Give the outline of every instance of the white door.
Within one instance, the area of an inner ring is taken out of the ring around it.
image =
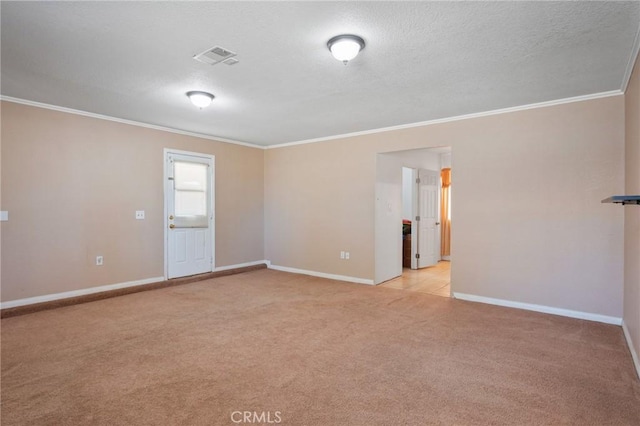
[[[168,279],[187,276],[213,271],[213,213],[214,199],[213,195],[214,157],[210,156],[165,150],[165,213],[166,237],[165,242],[166,264],[166,274]]]
[[[439,180],[440,176],[439,172],[435,171],[420,169],[418,183],[418,215],[417,219],[418,235],[418,244],[417,267],[422,268],[436,265],[440,257],[439,238],[438,205],[439,207]]]

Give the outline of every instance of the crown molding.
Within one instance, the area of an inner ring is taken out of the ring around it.
[[[623,91],[618,90],[611,91],[560,99],[556,100],[494,110],[444,118],[381,128],[326,137],[305,140],[266,146],[265,149],[274,149],[306,144],[322,142],[340,139],[386,132],[445,123],[502,114],[566,104],[615,96],[623,95]]]
[[[618,90],[610,91],[555,100],[482,112],[444,118],[362,131],[304,140],[266,146],[254,144],[197,133],[108,116],[79,110],[1,95],[0,100],[84,116],[157,130],[200,138],[214,141],[239,145],[263,150],[330,141],[340,139],[414,128],[483,117],[510,113],[553,106],[623,95],[624,91]],[[638,45],[638,37],[635,44]]]
[[[224,143],[239,145],[259,149],[265,149],[264,146],[249,143],[230,139],[222,138],[204,134],[193,132],[162,126],[120,118],[100,114],[79,110],[59,106],[18,98],[2,95],[0,95],[0,100],[19,104],[62,112],[103,120],[161,131],[188,136]]]
[[[626,92],[633,70],[634,66],[640,50],[640,26],[639,26],[631,51],[630,55],[629,60],[626,67],[621,86],[621,91]],[[637,71],[640,72],[640,70]]]

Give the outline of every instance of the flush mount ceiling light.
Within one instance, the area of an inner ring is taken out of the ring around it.
[[[327,45],[332,54],[336,59],[341,61],[346,65],[348,61],[349,61],[356,57],[361,50],[365,47],[365,42],[360,36],[345,34],[347,35],[339,35],[332,38],[327,42]]]
[[[214,95],[206,92],[200,91],[190,91],[186,93],[186,94],[194,105],[202,109],[203,108],[209,106],[214,98]]]

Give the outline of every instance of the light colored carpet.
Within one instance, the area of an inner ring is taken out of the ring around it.
[[[425,294],[339,282],[269,270],[251,272],[5,319],[1,321],[2,364],[2,425],[233,425],[233,411],[257,412],[287,425],[423,425],[427,424],[492,425],[640,425],[640,386],[620,327],[449,299]]]

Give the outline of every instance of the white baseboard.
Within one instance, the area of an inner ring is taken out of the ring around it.
[[[640,359],[635,349],[631,336],[627,327],[623,319],[622,323],[622,327],[627,344],[631,353],[633,362],[639,379],[640,379]]]
[[[492,298],[461,293],[454,292],[453,297],[457,299],[469,301],[514,308],[533,311],[574,318],[587,320],[610,324],[618,325],[622,325],[622,318],[608,316],[578,311],[564,309],[539,305]]]
[[[3,309],[29,305],[46,302],[64,299],[92,294],[149,284],[166,281],[165,277],[150,278],[114,284],[71,291],[51,294],[9,301],[0,303],[0,309]],[[263,264],[270,265],[270,262],[265,260],[256,261],[239,264],[224,266],[215,268],[213,272],[221,271]]]
[[[270,264],[270,261],[264,260],[258,260],[260,261],[255,261],[243,263],[239,264],[216,267],[213,272],[223,271],[227,270],[240,268],[252,266],[263,264],[267,264],[267,268]]]
[[[366,279],[354,277],[339,275],[330,274],[319,272],[287,267],[269,264],[268,268],[280,271],[301,274],[330,279],[336,280],[356,283],[361,284],[374,285],[374,281],[371,279]]]
[[[165,281],[164,277],[157,277],[120,283],[71,291],[51,294],[9,301],[0,303],[0,309],[4,309],[58,300],[98,293],[131,287],[160,282]]]

